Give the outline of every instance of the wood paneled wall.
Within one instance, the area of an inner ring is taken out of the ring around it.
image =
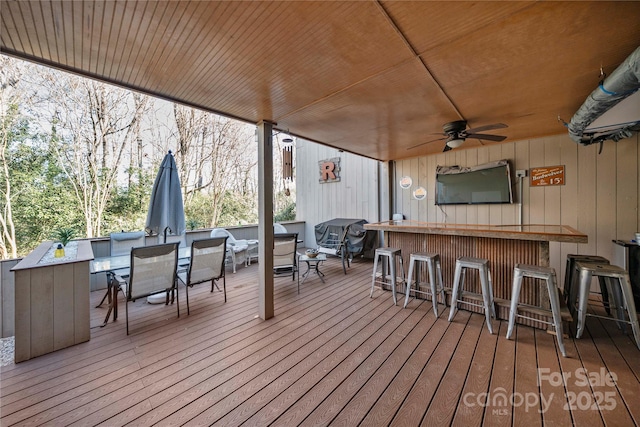
[[[394,204],[395,212],[404,214],[405,218],[423,221],[468,224],[517,224],[519,219],[519,207],[517,203],[506,205],[450,205],[439,207],[434,204],[436,165],[472,166],[502,159],[510,159],[514,180],[513,190],[516,202],[523,201],[523,224],[562,224],[571,226],[589,235],[589,244],[550,243],[550,263],[563,277],[566,255],[572,253],[601,255],[619,265],[623,265],[622,253],[611,239],[631,240],[640,227],[639,201],[640,179],[639,167],[640,161],[639,138],[637,134],[631,138],[618,142],[606,141],[602,154],[598,154],[599,145],[583,146],[576,144],[565,135],[493,145],[475,149],[455,150],[437,155],[396,161],[394,185],[396,196]],[[519,186],[515,177],[515,170],[554,165],[565,165],[565,185],[552,187],[529,187],[528,177],[524,181],[522,197],[518,193]],[[414,199],[410,193],[418,186],[422,186],[428,190],[427,198],[420,201]],[[400,188],[397,181],[406,174],[413,179],[413,186],[406,190]]]
[[[361,218],[371,222],[379,222],[378,170],[379,162],[344,152],[298,138],[296,150],[296,199],[297,219],[305,221],[306,225],[305,234],[307,247],[315,247],[315,239],[314,226],[319,223],[334,218]],[[319,161],[336,157],[340,157],[340,182],[320,183]]]
[[[15,324],[14,319],[15,312],[14,308],[15,300],[15,280],[14,273],[10,270],[22,260],[21,258],[5,260],[0,261],[0,338],[6,338],[14,335]]]

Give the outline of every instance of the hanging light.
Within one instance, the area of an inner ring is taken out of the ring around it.
[[[456,148],[457,148],[463,144],[465,140],[461,138],[457,138],[455,139],[449,140],[446,145],[453,149]]]

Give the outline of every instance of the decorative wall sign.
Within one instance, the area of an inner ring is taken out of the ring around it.
[[[412,183],[412,178],[409,176],[404,176],[400,179],[399,183],[400,187],[404,189],[407,189],[411,187]]]
[[[530,169],[530,187],[541,186],[546,186],[565,185],[565,166],[563,165],[556,166],[533,168]]]
[[[322,160],[318,162],[319,168],[319,176],[320,174],[319,182],[321,183],[340,182],[340,157],[333,158]]]
[[[427,194],[427,190],[423,187],[419,187],[413,191],[413,197],[417,200],[422,200],[426,198]]]

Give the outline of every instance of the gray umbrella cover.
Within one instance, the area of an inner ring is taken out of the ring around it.
[[[154,183],[152,190],[146,225],[147,232],[152,235],[165,234],[165,241],[166,237],[167,228],[175,235],[180,235],[184,233],[186,228],[183,201],[179,177],[176,162],[170,150],[169,153],[164,157]]]

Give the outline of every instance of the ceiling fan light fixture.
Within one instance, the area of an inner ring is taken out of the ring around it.
[[[456,138],[456,139],[449,140],[446,145],[453,149],[453,148],[457,148],[463,144],[465,140],[460,138]]]

